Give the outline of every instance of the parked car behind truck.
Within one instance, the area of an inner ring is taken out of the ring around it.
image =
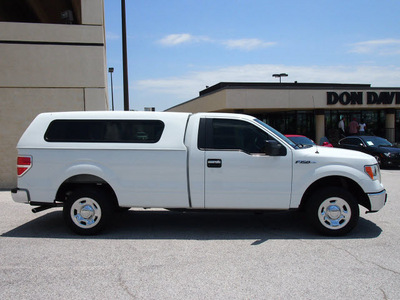
[[[322,147],[301,148],[274,129],[254,117],[238,114],[204,113],[108,112],[65,112],[40,114],[31,124],[22,136],[18,144],[18,187],[11,191],[15,201],[37,206],[36,211],[63,205],[63,215],[68,226],[77,234],[96,234],[106,226],[116,208],[147,207],[157,208],[199,210],[217,209],[252,210],[284,210],[304,208],[311,223],[323,234],[334,235],[346,234],[356,225],[359,217],[359,204],[371,212],[379,211],[386,203],[386,192],[381,182],[379,167],[373,157],[360,152]]]
[[[371,155],[375,157],[379,165],[383,167],[400,167],[400,149],[395,147],[387,140],[381,137],[373,136],[359,135],[361,136],[349,136],[340,140],[337,147],[353,150],[360,151]]]
[[[284,135],[296,144],[301,147],[304,147],[313,146],[317,144],[314,141],[307,137],[302,135],[286,134]],[[326,137],[325,137],[321,139],[320,145],[326,147],[332,147],[334,146],[330,143],[329,142]]]

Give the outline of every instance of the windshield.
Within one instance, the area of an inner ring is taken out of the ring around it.
[[[372,136],[370,137],[363,137],[363,138],[368,146],[373,146],[377,147],[384,146],[382,147],[386,146],[389,147],[393,146],[389,141],[383,138],[379,137]]]
[[[294,142],[294,143],[304,145],[315,145],[315,143],[310,139],[306,137],[300,136],[289,136],[288,138]]]
[[[300,148],[292,141],[286,137],[281,133],[272,127],[268,125],[260,120],[256,119],[254,119],[255,121],[261,125],[266,128],[273,133],[283,140],[292,147],[296,149]]]

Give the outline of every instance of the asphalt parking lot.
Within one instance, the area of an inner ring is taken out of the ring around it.
[[[355,230],[345,237],[333,238],[319,236],[305,221],[303,214],[296,212],[274,212],[262,214],[244,213],[180,213],[157,210],[129,211],[118,215],[114,224],[100,236],[90,237],[81,237],[71,233],[64,225],[60,208],[33,214],[30,206],[13,202],[9,191],[0,191],[0,299],[80,299],[84,298],[115,299],[400,299],[400,170],[382,170],[382,179],[389,195],[388,204],[377,214],[365,214],[365,210],[361,208],[361,218]]]

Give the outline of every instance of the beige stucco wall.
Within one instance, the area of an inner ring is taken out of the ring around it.
[[[399,106],[393,100],[392,104],[367,105],[367,91],[357,90],[351,90],[353,92],[363,92],[363,104],[351,105],[342,105],[339,103],[332,105],[327,105],[327,90],[308,89],[285,89],[281,90],[277,89],[232,89],[227,91],[227,109],[251,109],[278,110],[301,110],[324,109],[358,109],[356,110],[365,109],[394,108]],[[332,90],[340,94],[349,90]],[[377,89],[372,91],[378,93],[386,91]]]
[[[219,92],[208,95],[207,97],[197,98],[191,101],[186,102],[175,107],[173,107],[167,110],[172,112],[176,111],[177,112],[190,112],[194,113],[201,112],[215,112],[225,110],[227,106],[227,92],[228,91],[224,90]]]
[[[0,135],[0,188],[11,188],[16,186],[16,145],[21,135],[37,114],[51,111],[108,110],[106,54],[105,42],[104,9],[103,0],[82,0],[82,25],[40,24],[0,22],[0,71],[0,128],[2,128]]]
[[[102,61],[103,57],[104,48],[100,47],[53,45],[21,45],[5,44],[0,46],[0,57],[5,58],[0,60],[0,78],[0,87],[72,87],[100,87],[105,88],[105,84],[103,76],[104,68]]]
[[[250,112],[260,110],[282,110],[305,109],[320,109],[326,107],[326,91],[318,90],[288,90],[266,89],[224,89],[179,105],[168,110],[169,111],[185,111],[189,112],[210,111],[225,111],[230,112],[238,110],[249,110]]]
[[[81,5],[82,5],[81,9],[82,21],[83,24],[92,25],[100,25],[104,24],[104,0],[81,0]]]
[[[33,41],[42,42],[46,41],[51,42],[71,42],[94,43],[100,43],[104,42],[104,35],[102,23],[96,24],[99,26],[87,25],[71,25],[59,24],[25,23],[1,22],[0,40],[9,41]]]
[[[0,88],[0,101],[1,105],[0,114],[0,125],[2,130],[0,132],[0,178],[1,184],[0,188],[8,188],[16,186],[16,159],[17,153],[16,146],[20,137],[31,121],[41,112],[72,110],[83,110],[83,98],[84,90],[79,88],[73,89],[62,89],[58,88],[54,89],[44,88]]]

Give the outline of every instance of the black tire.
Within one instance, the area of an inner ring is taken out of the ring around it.
[[[351,231],[357,224],[359,217],[359,207],[353,195],[348,191],[339,187],[329,187],[317,190],[310,198],[307,207],[307,211],[308,217],[312,225],[322,234],[330,236],[339,236],[344,235]]]
[[[74,232],[81,235],[93,235],[102,231],[112,215],[113,209],[112,205],[105,196],[108,195],[98,188],[83,188],[81,189],[76,189],[68,198],[64,204],[63,213],[64,219],[68,227]]]

